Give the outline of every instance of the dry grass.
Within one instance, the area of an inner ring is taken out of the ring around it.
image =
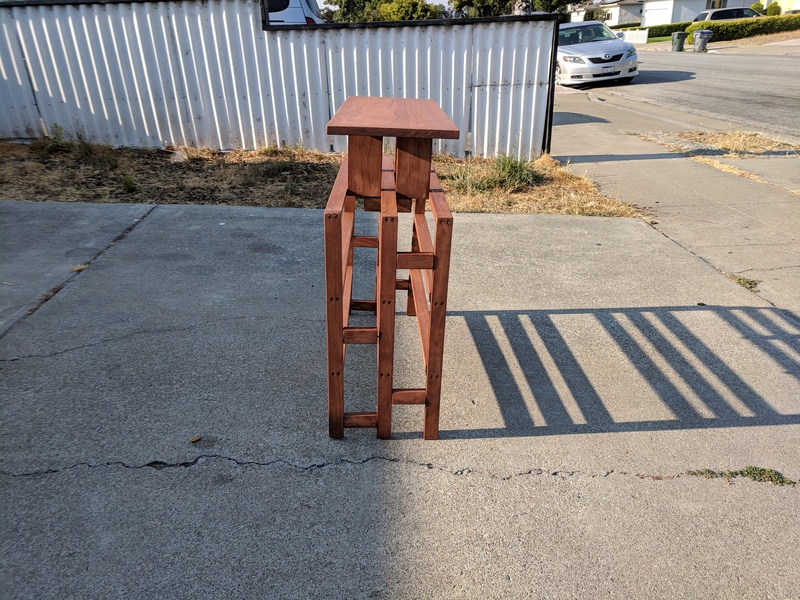
[[[718,132],[686,131],[682,132],[657,132],[640,134],[643,139],[655,142],[667,147],[671,150],[684,153],[693,156],[711,156],[723,158],[784,157],[797,157],[800,153],[800,146],[791,144],[777,140],[755,133],[738,131]]]
[[[0,198],[39,201],[53,200],[70,202],[212,204],[293,207],[320,207],[329,193],[341,159],[336,155],[295,149],[221,152],[183,148],[178,152],[155,149],[114,148],[84,143],[53,145],[44,140],[27,145],[0,142]],[[181,162],[172,161],[179,154],[184,155]]]
[[[800,148],[790,144],[768,138],[759,134],[739,131],[721,132],[700,132],[691,131],[674,134],[678,138],[706,146],[720,151],[725,158],[735,158],[751,156],[778,155],[788,155],[797,154]]]
[[[177,148],[171,150],[111,148],[82,141],[66,142],[59,138],[45,138],[28,145],[0,142],[0,198],[13,200],[121,203],[223,204],[274,207],[324,208],[341,161],[341,155],[296,149],[267,148],[255,151],[219,152],[207,149]],[[458,159],[438,155],[434,162],[453,211],[468,212],[548,213],[597,216],[641,217],[637,208],[602,195],[592,180],[574,175],[552,158],[545,156],[531,163],[506,157],[499,159]]]
[[[734,174],[740,177],[764,183],[768,183],[765,180],[756,174],[740,169],[734,166],[723,163],[707,156],[693,156],[692,158],[696,161],[715,168],[721,171]]]
[[[503,185],[502,177],[498,175],[497,160],[475,158],[461,159],[439,156],[435,160],[435,169],[439,175],[452,210],[458,212],[494,212],[567,214],[571,215],[636,217],[642,216],[638,208],[607,197],[600,193],[595,183],[587,178],[574,175],[552,157],[544,156],[528,164],[533,174],[530,185]]]

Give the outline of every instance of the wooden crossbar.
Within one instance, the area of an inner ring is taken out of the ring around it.
[[[396,389],[393,391],[392,398],[393,404],[409,404],[414,405],[421,404],[425,404],[426,400],[426,390],[424,387],[419,389]]]
[[[378,419],[377,413],[373,412],[349,412],[344,413],[343,422],[343,427],[364,428],[369,428],[376,427]]]
[[[430,270],[434,268],[435,256],[432,252],[398,252],[397,257],[397,263],[398,269],[423,269]]]
[[[377,343],[378,337],[378,330],[374,327],[345,327],[343,330],[343,340],[345,344],[373,344]]]

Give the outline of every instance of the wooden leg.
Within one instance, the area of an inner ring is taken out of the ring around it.
[[[430,340],[427,364],[426,399],[423,437],[427,440],[438,439],[439,425],[439,415],[443,361],[446,308],[452,236],[452,216],[441,216],[436,219],[435,239],[434,243],[436,260],[433,276],[430,307]]]
[[[328,379],[328,395],[329,437],[341,439],[344,435],[344,355],[343,330],[343,296],[342,247],[342,238],[341,215],[327,212],[324,216],[324,245],[326,280],[326,296]]]
[[[389,439],[391,435],[395,315],[397,258],[397,236],[398,226],[396,196],[394,189],[393,173],[384,173],[383,191],[381,195],[381,210],[379,226],[377,288],[376,292],[378,340],[378,352],[377,361],[378,365],[377,408],[378,417],[377,426],[377,437],[381,439]]]

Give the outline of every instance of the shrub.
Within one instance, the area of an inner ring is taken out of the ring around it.
[[[714,34],[710,41],[730,41],[755,36],[790,31],[800,30],[800,15],[787,15],[759,18],[740,19],[729,21],[708,21],[693,23],[686,29],[691,38],[694,31],[702,29],[712,30]],[[651,28],[651,36],[653,36]]]
[[[648,37],[652,38],[657,37],[665,37],[670,36],[675,32],[684,32],[692,23],[690,22],[678,22],[680,23],[675,23],[656,26],[647,28],[649,29]]]
[[[626,23],[614,25],[609,25],[609,28],[613,30],[623,30],[627,29],[631,30],[636,29],[641,29],[641,22],[632,22],[630,23]]]
[[[759,13],[764,14],[765,9],[764,5],[760,2],[756,2],[752,4],[749,7]]]
[[[774,3],[768,5],[766,9],[766,16],[777,16],[781,14],[781,6],[776,2],[772,2]]]

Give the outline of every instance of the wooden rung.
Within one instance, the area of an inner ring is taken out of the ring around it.
[[[410,280],[406,279],[397,279],[396,282],[396,289],[399,290],[409,290],[410,288]]]
[[[378,339],[378,332],[376,327],[343,327],[343,340],[345,344],[376,344]]]
[[[352,300],[350,304],[350,310],[352,311],[373,312],[374,314],[376,307],[376,303],[372,300]]]
[[[397,404],[416,405],[425,404],[426,400],[426,389],[422,388],[423,389],[394,389],[392,393],[392,403]]]
[[[411,211],[413,201],[411,198],[399,197],[398,195],[397,202],[397,208],[398,212],[406,213],[410,213]]]
[[[377,426],[377,412],[344,412],[344,427],[359,428],[368,428]]]
[[[435,262],[435,256],[433,253],[425,252],[397,252],[397,269],[433,269]]]
[[[378,244],[377,236],[354,236],[354,247],[369,248],[377,248]]]
[[[380,198],[364,198],[364,211],[375,212],[380,211]],[[412,201],[409,199],[405,199],[397,198],[397,213],[411,213]]]

